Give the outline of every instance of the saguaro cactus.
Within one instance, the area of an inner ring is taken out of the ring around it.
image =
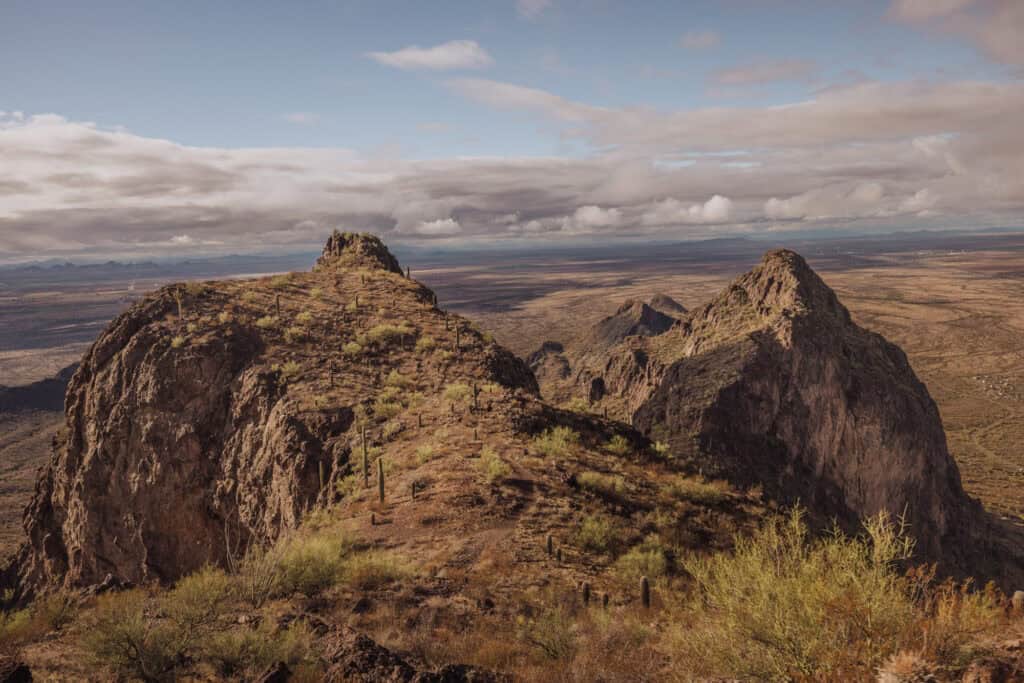
[[[584,606],[588,606],[590,601],[591,593],[591,585],[587,582],[583,582],[583,602]]]
[[[378,490],[379,502],[383,503],[385,499],[385,480],[383,460],[382,458],[378,458]]]
[[[549,534],[546,539],[546,551],[548,556],[550,557],[554,554],[553,541],[553,537]]]
[[[644,609],[649,609],[651,605],[650,584],[647,576],[642,576],[640,584],[641,601]]]
[[[364,487],[368,487],[369,483],[369,476],[368,453],[365,422],[361,427],[362,457],[362,468],[364,479]]]

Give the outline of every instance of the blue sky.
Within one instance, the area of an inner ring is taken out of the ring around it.
[[[611,0],[491,0],[484,2],[6,2],[0,10],[0,151],[0,189],[0,246],[16,259],[80,251],[225,250],[258,241],[271,249],[306,242],[334,223],[374,231],[399,239],[529,239],[643,235],[678,237],[859,222],[869,229],[1014,223],[1023,202],[1012,158],[976,163],[973,156],[1002,145],[1020,108],[1022,51],[1013,38],[1024,26],[1024,9],[1012,0],[889,0],[829,3],[775,0],[634,3]],[[778,107],[801,107],[790,131]],[[646,178],[654,189],[644,195],[626,177]],[[389,202],[360,201],[369,191],[391,195]],[[270,184],[281,201],[266,202]]]

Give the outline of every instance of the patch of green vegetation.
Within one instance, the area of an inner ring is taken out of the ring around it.
[[[378,589],[393,582],[401,580],[409,576],[413,573],[408,563],[398,555],[383,551],[368,551],[354,554],[343,563],[339,579],[353,589],[365,591]]]
[[[260,318],[255,323],[257,327],[264,330],[268,330],[276,327],[277,323],[277,318],[273,316],[268,315]]]
[[[308,311],[303,311],[296,315],[295,322],[300,325],[310,325],[313,321],[313,315]]]
[[[436,458],[438,454],[436,448],[431,444],[424,444],[416,448],[415,454],[417,462],[420,464],[424,464]]]
[[[221,324],[228,324],[232,321],[232,317],[230,313],[226,311],[223,311],[218,314],[218,322]]]
[[[303,328],[298,326],[289,326],[284,333],[284,338],[285,342],[291,344],[299,342],[305,339],[307,335],[307,331]]]
[[[583,489],[605,497],[617,497],[625,493],[626,488],[624,480],[622,476],[614,475],[608,475],[592,471],[585,471],[577,474],[577,482]]]
[[[730,499],[728,484],[720,481],[709,482],[700,477],[676,477],[665,488],[667,495],[676,499],[703,505],[718,505]]]
[[[405,321],[399,324],[391,324],[389,323],[376,325],[366,332],[366,337],[368,341],[378,344],[388,344],[409,337],[415,333],[415,329]]]
[[[415,347],[416,353],[426,353],[432,351],[436,346],[436,342],[434,338],[427,335],[425,335],[418,338]]]
[[[291,284],[292,280],[291,274],[284,274],[272,277],[269,284],[272,289],[279,290],[286,288]]]
[[[355,341],[346,342],[342,347],[342,353],[349,358],[353,358],[358,356],[363,352],[363,347]]]
[[[654,456],[664,460],[671,460],[673,456],[670,451],[670,445],[666,442],[656,441],[651,444],[650,449],[651,452]]]
[[[666,574],[669,567],[668,550],[661,545],[660,540],[655,534],[647,538],[639,545],[635,546],[618,558],[614,566],[615,572],[623,579],[631,584],[635,584],[641,577],[646,576],[650,581]]]
[[[315,287],[310,290],[309,294],[312,298],[318,300],[322,298],[323,294],[323,289],[319,287]]]
[[[175,349],[180,348],[184,346],[186,342],[186,337],[178,335],[172,338],[171,343],[171,347]]]
[[[604,449],[609,453],[619,456],[625,456],[632,452],[633,449],[631,443],[624,436],[616,434],[605,444]]]
[[[623,534],[621,529],[613,519],[604,515],[597,514],[585,516],[582,520],[576,532],[575,540],[577,545],[583,549],[596,553],[609,554],[616,552],[623,542]]]
[[[579,444],[580,437],[577,432],[568,427],[558,426],[546,430],[540,435],[534,438],[533,443],[534,448],[542,455],[546,457],[561,458],[568,457]]]
[[[574,397],[562,405],[563,409],[579,413],[590,413],[590,403],[581,397]]]
[[[462,383],[450,383],[445,388],[443,395],[445,400],[455,403],[460,403],[469,400],[472,395],[472,389],[468,384]]]
[[[477,468],[488,483],[493,484],[508,477],[511,472],[510,466],[502,460],[492,447],[488,446],[484,446],[481,451],[480,456],[476,464]]]
[[[387,376],[385,379],[385,383],[387,386],[401,389],[408,389],[412,387],[414,383],[413,380],[401,374],[397,369],[393,369]]]
[[[291,380],[296,378],[300,375],[302,368],[300,364],[294,361],[287,361],[279,366],[277,368],[282,377],[287,380]]]

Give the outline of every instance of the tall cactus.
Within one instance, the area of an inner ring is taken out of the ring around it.
[[[383,458],[378,458],[378,494],[380,503],[384,503],[385,497],[385,480]]]
[[[644,609],[649,609],[651,605],[650,583],[647,577],[643,576],[640,583],[641,602]]]
[[[362,443],[362,469],[364,480],[364,487],[369,487],[369,476],[368,453],[366,434],[366,427],[364,422],[361,429]]]

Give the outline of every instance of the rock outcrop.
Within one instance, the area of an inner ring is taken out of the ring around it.
[[[573,397],[584,397],[591,401],[599,400],[604,393],[599,376],[601,367],[614,347],[630,337],[649,337],[664,334],[677,322],[679,315],[684,314],[686,309],[665,294],[657,294],[648,303],[630,299],[621,304],[615,313],[600,320],[577,339],[566,345],[555,341],[547,341],[528,357],[527,361],[545,392],[547,398],[560,402]]]
[[[21,591],[93,585],[109,577],[125,582],[169,581],[209,563],[221,564],[253,540],[265,541],[298,524],[309,508],[332,497],[337,480],[349,470],[356,412],[372,410],[374,396],[385,388],[380,375],[386,356],[405,352],[425,329],[462,329],[458,364],[436,354],[437,378],[463,371],[500,386],[537,394],[536,381],[526,365],[460,320],[434,308],[432,291],[402,276],[399,264],[378,239],[367,235],[333,234],[313,272],[260,280],[166,286],[116,319],[90,348],[69,386],[66,401],[66,429],[40,479],[24,520],[28,538],[15,563]]]
[[[785,250],[767,253],[759,266],[733,283],[712,302],[692,312],[670,331],[657,337],[629,339],[610,354],[601,373],[610,404],[627,415],[639,430],[693,460],[706,474],[724,477],[743,486],[762,484],[769,495],[787,502],[799,501],[823,518],[834,517],[849,526],[880,511],[905,517],[924,557],[955,563],[965,531],[976,517],[978,505],[963,492],[957,466],[950,456],[937,407],[897,346],[855,324],[838,298],[798,254]]]

